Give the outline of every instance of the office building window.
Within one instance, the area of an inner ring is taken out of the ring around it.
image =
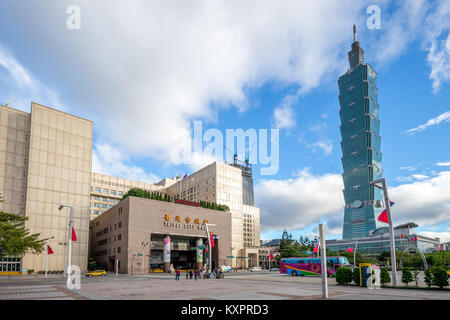
[[[118,194],[119,196],[123,196],[123,192],[119,191]]]
[[[101,191],[102,190],[98,187],[96,187],[95,189],[95,193],[96,192],[100,193]]]
[[[98,209],[99,205],[98,203],[94,203],[94,207],[97,207]]]
[[[107,189],[103,189],[103,193],[105,194],[109,194],[109,190]]]
[[[115,190],[111,190],[111,195],[116,195],[116,191]]]
[[[106,204],[102,204],[102,208],[105,208],[106,210],[107,206]]]

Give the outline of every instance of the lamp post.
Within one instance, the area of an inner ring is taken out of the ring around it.
[[[48,270],[48,242],[50,239],[54,239],[54,236],[51,237],[46,239],[46,253],[45,270],[45,278],[47,278]]]
[[[208,226],[218,226],[215,224],[209,224],[205,222],[204,223],[206,230],[209,247],[208,254],[208,265],[209,271],[213,270],[211,269],[212,265],[211,260],[211,250],[212,252],[211,241]]]
[[[395,241],[394,231],[393,226],[392,219],[390,211],[390,206],[388,194],[387,190],[387,186],[385,178],[384,178],[373,181],[369,183],[372,185],[383,190],[384,197],[389,226],[390,241],[390,245],[392,270],[392,283],[395,288],[397,280],[396,282],[397,271],[396,264]],[[381,186],[377,184],[381,182]]]
[[[357,266],[356,261],[356,252],[358,243],[359,242],[355,241],[354,256],[354,268],[358,267]]]
[[[74,209],[72,205],[64,204],[60,204],[59,209],[57,210],[61,211],[64,207],[69,207],[70,209],[69,226],[69,230],[68,249],[68,258],[67,275],[68,273],[67,281],[67,285],[70,285],[71,281],[71,265],[72,241],[72,237],[73,217]]]

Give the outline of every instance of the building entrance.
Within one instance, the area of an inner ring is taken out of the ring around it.
[[[203,268],[206,265],[208,257],[208,252],[206,251],[208,244],[206,237],[194,237],[174,235],[170,236],[170,266],[174,268],[187,269],[191,269],[198,268],[200,264]],[[164,266],[163,256],[165,235],[157,234],[151,234],[150,261],[150,269],[153,271],[160,271]],[[216,261],[218,257],[217,252],[217,242],[212,251],[212,266],[214,269],[217,265]]]

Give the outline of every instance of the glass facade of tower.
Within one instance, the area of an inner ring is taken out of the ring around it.
[[[381,166],[382,156],[380,149],[381,139],[379,135],[380,123],[378,118],[379,106],[377,102],[378,94],[376,73],[369,64],[363,64],[363,51],[359,46],[359,42],[355,41],[352,45],[352,49],[349,53],[350,70],[340,77],[338,81],[340,96],[339,94],[341,127],[340,126],[342,140],[341,145],[343,155],[342,157],[345,206],[343,232],[343,239],[351,239],[369,236],[369,232],[386,224],[377,221],[378,214],[382,211],[382,190],[369,185],[371,181],[381,178],[383,174]]]

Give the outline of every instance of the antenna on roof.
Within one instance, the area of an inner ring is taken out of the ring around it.
[[[353,32],[354,42],[357,42],[357,36],[356,25],[353,25]]]

